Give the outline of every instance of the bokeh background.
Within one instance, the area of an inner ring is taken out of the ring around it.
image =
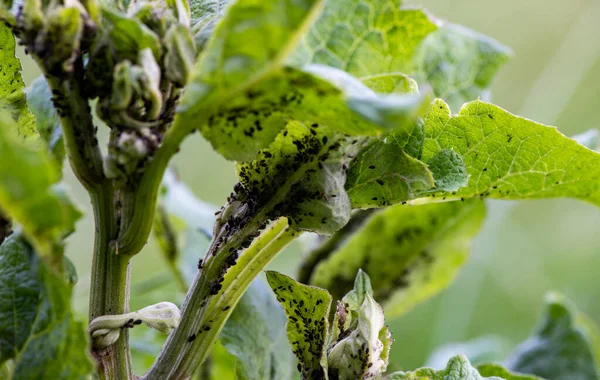
[[[389,321],[395,340],[392,352],[394,367],[413,368],[425,364],[432,351],[441,345],[467,341],[484,336],[487,342],[494,342],[493,349],[507,352],[530,334],[540,314],[545,292],[554,290],[564,293],[600,325],[600,209],[577,200],[557,200],[510,202],[488,201],[489,210],[485,225],[474,243],[470,260],[452,286],[399,319]],[[600,0],[424,0],[406,2],[412,5],[423,6],[439,18],[463,25],[493,37],[512,48],[515,56],[501,71],[492,88],[493,102],[512,112],[559,128],[567,136],[600,127]],[[222,204],[235,182],[234,165],[217,155],[198,133],[187,140],[173,162],[178,174],[202,200],[217,205]],[[75,308],[83,315],[87,314],[93,234],[92,214],[86,194],[66,166],[65,175],[71,191],[86,215],[78,224],[78,231],[69,238],[67,253],[77,267],[79,278],[74,297]],[[177,302],[181,299],[174,284],[163,287],[157,292],[144,292],[146,280],[159,276],[169,281],[170,275],[151,237],[146,248],[133,259],[133,287],[132,310],[163,299]],[[291,245],[270,267],[293,275],[303,254],[303,245],[299,242]],[[32,62],[22,55],[25,69],[24,78],[29,84],[38,74]]]

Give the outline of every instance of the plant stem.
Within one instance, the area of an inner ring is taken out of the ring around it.
[[[288,227],[287,219],[281,218],[270,226],[248,249],[240,258],[239,262],[226,274],[222,284],[224,289],[210,301],[209,282],[217,278],[223,265],[227,258],[224,254],[241,242],[257,228],[252,222],[242,230],[233,235],[230,240],[221,246],[214,256],[210,257],[212,250],[208,251],[206,263],[203,269],[196,277],[187,295],[182,308],[183,317],[179,326],[169,337],[159,356],[143,379],[186,379],[190,377],[206,356],[232,310],[252,280],[271,260],[275,255],[298,234]]]
[[[139,252],[145,244],[152,228],[159,187],[168,164],[173,155],[178,152],[180,144],[191,131],[187,128],[176,118],[175,122],[166,133],[160,147],[146,168],[140,182],[132,193],[124,197],[123,212],[128,218],[127,223],[123,223],[119,236],[119,250],[126,251],[133,255]],[[198,124],[204,123],[203,119],[199,118]]]
[[[271,231],[266,232],[257,239],[240,258],[235,268],[239,270],[228,272],[222,285],[225,290],[219,296],[214,298],[204,314],[202,326],[211,321],[212,327],[202,338],[198,354],[192,357],[198,365],[203,362],[208,355],[219,334],[236,305],[252,282],[260,273],[276,256],[286,246],[298,236],[299,232],[289,226],[286,217],[276,221]]]
[[[94,187],[100,185],[105,179],[102,167],[102,157],[97,140],[89,105],[87,99],[82,95],[76,78],[72,76],[63,81],[56,78],[47,76],[47,82],[54,95],[53,100],[59,115],[65,144],[71,168],[78,179],[88,191],[93,191]]]
[[[130,256],[125,254],[117,254],[115,250],[116,245],[114,240],[117,235],[117,214],[115,210],[115,191],[111,182],[107,182],[96,191],[90,191],[96,225],[91,281],[89,312],[90,321],[99,316],[114,314],[123,314],[129,312],[129,282],[130,270],[129,266]],[[92,352],[99,364],[100,376],[105,379],[133,379],[133,375],[129,347],[127,329],[123,329],[116,343],[104,349]]]

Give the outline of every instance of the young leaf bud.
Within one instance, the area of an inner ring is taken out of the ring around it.
[[[167,32],[165,38],[166,53],[164,59],[164,65],[167,78],[176,85],[182,87],[187,83],[189,76],[193,69],[195,62],[196,53],[194,40],[188,28],[180,24],[176,25],[172,25]]]
[[[131,62],[127,61],[122,61],[116,65],[114,69],[112,90],[111,97],[111,108],[115,110],[124,110],[128,107],[132,100],[133,94],[133,76],[131,68]]]
[[[327,360],[330,378],[347,379],[366,379],[377,378],[386,370],[389,359],[389,350],[392,342],[388,328],[384,324],[384,315],[381,306],[373,299],[370,280],[367,274],[359,270],[353,289],[338,303],[329,344]]]
[[[146,110],[148,118],[154,120],[158,118],[162,109],[163,102],[162,98],[162,94],[160,90],[161,72],[160,68],[155,59],[151,49],[147,48],[140,51],[138,57],[138,63],[142,69],[142,75],[139,75],[138,80],[141,90],[141,95],[144,100],[148,102],[150,106]]]

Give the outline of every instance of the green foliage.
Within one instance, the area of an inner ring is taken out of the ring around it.
[[[52,95],[49,87],[46,81],[43,77],[37,77],[26,90],[28,108],[35,117],[35,126],[40,136],[46,144],[51,154],[61,169],[66,153],[63,138],[58,116],[51,100]]]
[[[395,140],[388,141],[373,140],[368,146],[361,150],[357,157],[351,163],[345,187],[351,200],[353,208],[383,207],[416,198],[421,192],[434,188],[434,177],[428,165],[410,156],[402,150]]]
[[[327,1],[324,11],[302,42],[292,60],[294,64],[318,63],[341,69],[357,77],[368,77],[374,75],[393,73],[412,73],[414,65],[412,58],[419,45],[428,34],[437,29],[436,25],[424,11],[416,9],[401,9],[399,0],[345,0],[345,1]]]
[[[519,346],[508,359],[507,367],[515,371],[534,374],[547,379],[599,379],[600,357],[599,336],[595,326],[589,324],[586,317],[577,312],[571,302],[561,295],[551,292],[546,298],[546,304],[544,316],[533,336]]]
[[[25,234],[32,242],[42,257],[46,257],[52,265],[61,263],[56,259],[61,257],[54,254],[63,237],[74,230],[75,223],[81,214],[77,209],[68,199],[63,189],[56,184],[60,177],[60,172],[55,162],[44,149],[37,144],[30,146],[25,145],[20,139],[13,135],[14,124],[0,118],[0,154],[2,158],[0,166],[0,176],[3,180],[0,184],[0,208],[22,226]]]
[[[311,21],[320,6],[319,2],[309,2],[294,4],[283,1],[277,7],[265,4],[261,14],[250,2],[238,1],[230,9],[200,56],[195,75],[189,85],[181,105],[180,122],[185,123],[203,116],[200,130],[219,152],[228,158],[246,162],[256,156],[256,152],[271,143],[289,119],[322,124],[344,133],[374,135],[386,129],[398,128],[411,121],[422,104],[419,96],[378,96],[345,72],[330,67],[312,66],[299,70],[283,67],[285,58],[293,51],[303,30]],[[264,49],[255,49],[241,42],[238,32],[257,43],[265,45]]]
[[[487,379],[492,380],[502,380],[519,379],[519,377],[507,378],[502,378],[494,376],[485,377],[479,373],[477,369],[472,366],[466,357],[461,355],[450,359],[445,369],[437,371],[431,368],[422,368],[412,372],[400,372],[388,375],[385,379],[390,380],[445,380],[449,379],[464,380],[483,380]],[[528,379],[535,380],[535,377],[525,377],[522,379]]]
[[[495,376],[507,380],[542,380],[538,377],[533,375],[528,375],[517,373],[513,373],[509,371],[503,367],[497,364],[485,364],[476,367],[480,375],[490,377]]]
[[[35,127],[35,119],[28,110],[27,103],[24,91],[24,84],[20,73],[21,69],[21,65],[19,61],[15,56],[15,41],[10,28],[5,24],[0,21],[0,115],[7,117],[17,126],[16,132],[23,140],[34,140],[38,134]]]
[[[267,280],[275,293],[287,316],[287,334],[294,353],[299,361],[299,368],[303,379],[323,379],[327,370],[327,361],[326,356],[328,329],[329,325],[328,321],[331,297],[326,290],[298,283],[289,277],[273,271],[267,271]]]
[[[90,335],[104,329],[113,339],[91,348],[100,360],[101,377],[131,378],[126,328],[145,322],[163,328],[166,319],[152,319],[165,310],[150,307],[128,314],[128,263],[146,242],[153,216],[154,232],[180,290],[190,289],[180,310],[169,303],[168,331],[179,323],[144,379],[190,378],[220,336],[213,367],[206,369],[213,377],[251,379],[291,379],[295,354],[302,379],[380,379],[387,368],[392,341],[379,300],[389,316],[399,316],[448,286],[466,260],[471,242],[483,223],[486,208],[480,198],[513,199],[572,197],[600,205],[597,133],[579,136],[582,146],[553,129],[513,115],[477,98],[486,98],[494,76],[512,53],[500,43],[470,30],[432,18],[425,10],[402,7],[399,0],[220,0],[72,1],[64,3],[26,0],[21,6],[4,0],[0,12],[0,70],[0,265],[0,378],[83,378],[93,376],[86,333],[68,306],[76,276],[71,263],[62,256],[64,241],[80,215],[58,184],[66,151],[73,169],[90,194],[97,226],[92,278]],[[549,300],[547,315],[535,336],[518,349],[510,359],[508,368],[549,378],[598,379],[598,338],[590,324],[558,296]],[[170,172],[162,178],[169,161],[186,136],[197,129],[225,159],[236,160],[239,183],[215,219],[212,207],[198,201]],[[311,287],[271,270],[267,279],[284,311],[258,281],[241,297],[256,275],[302,230],[332,236],[310,255],[302,273]],[[464,356],[456,356],[441,370],[425,369],[388,375],[386,379],[537,379],[534,375],[514,374],[495,364],[474,368]],[[33,82],[25,95],[12,32],[16,33],[47,77]],[[111,130],[107,151],[100,150],[90,101],[96,101],[97,114]],[[157,340],[150,338],[146,350],[158,352]],[[427,105],[431,91],[438,99]],[[330,312],[332,299],[340,300]]]
[[[251,162],[238,165],[238,174],[242,184],[256,202],[272,217],[285,216],[290,217],[297,228],[327,234],[331,234],[346,224],[350,218],[351,206],[347,195],[344,190],[345,172],[343,168],[349,156],[357,151],[359,144],[354,144],[347,138],[340,136],[338,138],[325,127],[321,127],[317,124],[308,125],[298,122],[290,122],[267,149],[261,151],[257,159]],[[341,146],[346,147],[346,151],[335,150]]]
[[[443,100],[435,100],[425,117],[425,140],[422,158],[425,161],[431,160],[440,150],[452,149],[462,157],[469,177],[468,185],[455,192],[443,192],[437,195],[454,199],[477,197],[481,198],[488,197],[496,199],[528,199],[562,197],[578,198],[596,204],[600,204],[597,180],[600,176],[596,173],[600,156],[558,132],[555,128],[542,125],[513,115],[492,104],[477,101],[465,104],[457,115],[451,117],[449,108]]]
[[[63,378],[74,379],[83,378],[92,373],[93,367],[88,351],[88,338],[84,324],[75,317],[70,309],[71,287],[65,275],[58,274],[43,261],[20,233],[14,233],[0,245],[0,299],[4,300],[0,304],[0,365],[9,359],[13,359],[12,368],[13,379]],[[55,360],[62,357],[68,360]]]
[[[369,276],[365,273],[359,270],[354,283],[354,288],[337,303],[334,320],[329,330],[328,318],[331,296],[325,290],[301,284],[286,276],[269,270],[267,278],[287,316],[287,333],[295,354],[299,361],[298,368],[303,379],[338,379],[343,380],[380,378],[388,365],[390,348],[392,343],[391,335],[385,322],[382,307],[373,299]]]
[[[345,241],[317,265],[310,279],[310,283],[329,290],[335,298],[339,298],[351,288],[355,273],[361,268],[371,274],[374,297],[383,303],[388,317],[402,314],[446,287],[452,280],[467,258],[470,242],[481,226],[485,213],[484,205],[479,201],[464,202],[436,203],[415,207],[396,205],[374,214]]]
[[[456,24],[444,23],[441,27],[428,35],[420,46],[415,56],[416,78],[420,84],[426,83],[431,86],[436,96],[445,100],[452,110],[458,110],[464,103],[486,95],[492,80],[499,68],[508,61],[512,53],[509,49],[490,38]]]

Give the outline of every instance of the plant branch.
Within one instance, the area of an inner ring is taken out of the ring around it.
[[[219,281],[223,266],[231,259],[227,252],[235,252],[238,246],[256,231],[260,226],[259,220],[263,217],[257,214],[243,229],[237,231],[212,254],[215,243],[220,240],[216,237],[207,254],[203,269],[195,278],[182,308],[182,319],[180,325],[169,337],[159,356],[143,379],[188,379],[204,359],[231,311],[227,312],[239,299],[252,280],[277,253],[298,234],[288,226],[287,219],[283,218],[278,220],[257,239],[240,258],[240,263],[233,268]],[[215,283],[225,287],[222,292],[214,291]]]
[[[99,191],[91,191],[90,195],[93,207],[96,226],[91,280],[89,308],[89,320],[93,321],[96,317],[114,314],[126,314],[129,310],[129,285],[130,269],[129,264],[131,255],[117,255],[115,249],[115,240],[117,233],[116,193],[111,182],[107,182]],[[134,379],[131,362],[128,339],[128,332],[125,328],[116,343],[106,348],[92,352],[100,366],[100,372],[101,378],[112,379]]]
[[[96,128],[93,123],[90,107],[87,99],[81,92],[81,85],[74,74],[70,74],[67,79],[63,80],[47,75],[46,79],[53,94],[53,102],[59,116],[68,157],[73,171],[79,180],[88,191],[92,191],[93,187],[100,185],[105,179],[102,167],[102,156],[96,135]],[[83,71],[82,65],[76,69]]]
[[[179,147],[183,140],[190,134],[191,130],[185,126],[176,118],[174,123],[165,134],[163,141],[153,157],[151,157],[139,183],[132,192],[123,198],[123,213],[127,218],[121,225],[118,246],[119,251],[128,252],[133,255],[139,252],[145,245],[150,234],[153,222],[159,187],[169,162],[173,155],[179,151]],[[198,120],[198,124],[202,123],[204,119]]]
[[[213,299],[206,311],[202,321],[202,325],[212,324],[211,329],[202,336],[198,354],[189,356],[195,361],[191,365],[192,369],[201,364],[208,355],[219,334],[236,305],[252,282],[276,256],[284,248],[300,234],[297,230],[289,226],[286,218],[281,218],[272,225],[271,229],[258,238],[239,259],[235,269],[228,272],[222,285],[224,289],[223,293]]]

